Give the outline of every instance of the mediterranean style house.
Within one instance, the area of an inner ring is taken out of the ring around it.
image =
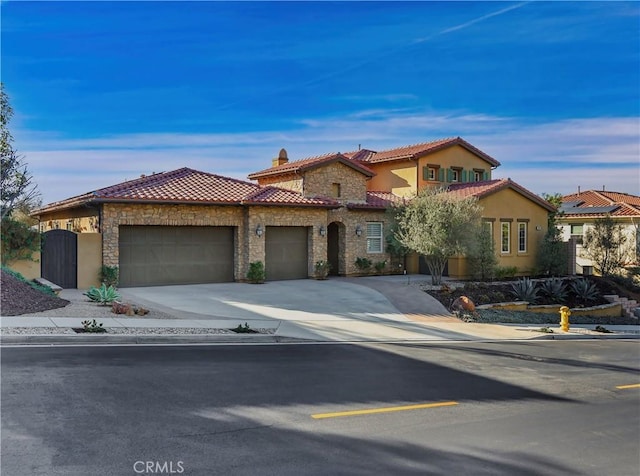
[[[627,238],[627,242],[630,248],[630,262],[636,264],[640,263],[640,233],[638,233],[640,225],[640,196],[604,190],[600,191],[593,190],[579,191],[577,193],[563,196],[560,212],[557,218],[557,222],[562,232],[563,241],[569,241],[572,237],[576,243],[576,263],[579,268],[586,266],[593,266],[592,262],[584,256],[582,245],[587,230],[591,229],[597,221],[609,215],[615,223],[622,226]]]
[[[283,148],[268,168],[248,175],[249,182],[186,168],[145,176],[47,205],[33,213],[39,218],[41,231],[64,230],[76,245],[76,287],[87,287],[95,283],[100,265],[119,266],[121,286],[136,286],[237,281],[244,280],[251,262],[263,261],[268,280],[297,279],[313,276],[315,262],[328,259],[333,274],[350,275],[358,272],[356,258],[367,258],[375,263],[391,263],[385,239],[391,221],[386,209],[392,205],[401,203],[423,187],[441,186],[460,196],[476,196],[483,207],[483,219],[490,223],[501,265],[517,267],[519,274],[528,274],[533,268],[539,243],[546,231],[548,213],[554,210],[552,205],[509,179],[492,179],[492,172],[501,163],[458,137],[381,151],[361,150],[343,153],[337,152],[290,162]],[[448,271],[451,277],[467,277],[464,256],[450,260]],[[417,256],[407,262],[408,272],[418,272],[421,266]]]

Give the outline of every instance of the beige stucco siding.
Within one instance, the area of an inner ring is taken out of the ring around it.
[[[491,179],[491,166],[485,161],[461,146],[456,145],[451,147],[431,153],[419,159],[418,164],[418,184],[419,188],[435,184],[431,181],[425,181],[423,178],[423,167],[427,167],[430,165],[439,165],[441,169],[459,168],[468,174],[466,182],[473,181],[473,176],[472,172],[477,169],[487,172],[486,180]],[[445,174],[444,181],[448,181]],[[462,176],[459,181],[463,181]],[[468,176],[471,172],[471,177]]]
[[[504,189],[479,200],[483,210],[483,218],[493,220],[493,237],[500,266],[517,266],[519,274],[527,274],[533,271],[535,267],[538,249],[547,229],[548,210],[511,189]],[[501,253],[501,230],[500,223],[510,223],[510,240],[508,253]],[[518,252],[518,223],[526,223],[526,252]]]
[[[404,160],[403,161],[375,164],[368,166],[375,171],[376,175],[367,184],[368,190],[375,191],[388,191],[400,196],[410,196],[414,194],[417,188],[417,165],[416,161]]]

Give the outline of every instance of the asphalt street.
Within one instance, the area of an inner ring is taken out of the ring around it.
[[[304,344],[274,345],[60,347],[5,347],[1,348],[2,475],[133,475],[137,474],[244,475],[360,474],[509,475],[637,475],[640,469],[640,403],[639,342],[621,340],[478,343],[325,345]]]

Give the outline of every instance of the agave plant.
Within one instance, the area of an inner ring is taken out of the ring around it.
[[[91,287],[84,295],[88,297],[92,301],[104,305],[110,304],[114,301],[120,299],[120,295],[117,291],[112,285],[108,287],[103,283],[100,288]]]
[[[541,292],[555,302],[561,303],[566,299],[567,295],[567,287],[564,281],[558,278],[552,278],[544,281],[540,284],[540,288]]]
[[[538,297],[538,289],[536,286],[535,282],[528,278],[522,278],[516,282],[511,284],[512,289],[511,293],[517,300],[521,301],[525,301],[531,303],[535,303]]]
[[[587,304],[593,302],[597,300],[599,296],[599,292],[595,284],[583,278],[575,280],[571,284],[571,290],[575,295],[578,301],[579,301],[583,304]]]

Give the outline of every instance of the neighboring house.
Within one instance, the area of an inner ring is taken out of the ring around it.
[[[640,223],[640,197],[624,193],[605,191],[588,190],[568,195],[562,197],[562,205],[557,220],[564,242],[574,237],[576,244],[576,263],[579,268],[586,266],[593,266],[592,262],[583,256],[583,250],[582,246],[584,237],[588,229],[592,228],[597,221],[609,215],[618,224],[622,226],[628,238],[628,242],[635,254],[629,258],[636,263],[640,262],[640,234],[638,230]]]
[[[357,273],[355,258],[366,257],[373,262],[392,261],[386,250],[385,235],[389,229],[388,206],[399,203],[424,186],[448,186],[453,193],[477,196],[484,208],[483,218],[493,224],[493,233],[502,265],[517,266],[522,275],[533,268],[538,243],[546,231],[547,213],[554,209],[551,205],[509,179],[492,180],[491,173],[500,163],[458,137],[378,152],[369,150],[328,154],[290,162],[283,148],[269,168],[249,175],[254,183],[185,168],[140,178],[47,205],[33,214],[39,218],[42,231],[57,229],[68,230],[70,236],[93,235],[90,248],[78,242],[77,256],[78,268],[78,287],[88,286],[86,276],[95,275],[100,265],[119,266],[121,286],[133,286],[236,281],[244,279],[251,262],[264,261],[268,280],[305,278],[313,275],[314,265],[318,260],[329,260],[333,274],[347,275]],[[452,276],[465,277],[464,259],[453,260],[448,273]],[[409,272],[418,272],[418,258],[410,261]],[[92,271],[85,269],[84,261],[91,262]],[[82,253],[93,257],[88,260],[80,259]]]

